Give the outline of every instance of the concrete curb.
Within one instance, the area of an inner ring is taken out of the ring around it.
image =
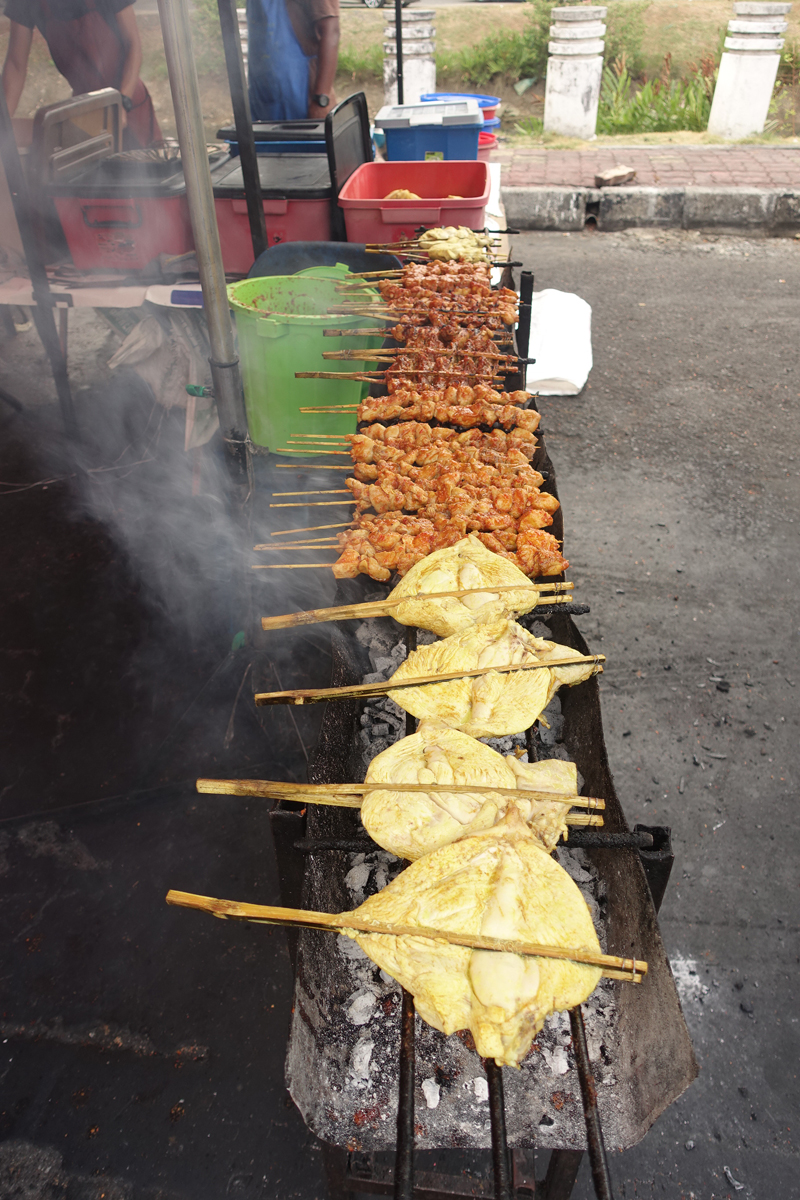
[[[509,226],[529,230],[574,231],[584,229],[587,219],[594,218],[599,229],[611,231],[634,227],[698,229],[714,229],[720,232],[755,232],[772,236],[800,231],[800,188],[761,188],[742,186],[715,187],[686,185],[669,187],[636,186],[602,189],[575,187],[502,186],[502,197]]]

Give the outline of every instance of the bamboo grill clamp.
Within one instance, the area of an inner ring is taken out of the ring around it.
[[[267,780],[226,780],[198,779],[195,784],[199,794],[241,795],[338,805],[346,807],[361,807],[362,797],[372,792],[385,791],[431,794],[472,794],[485,792],[515,799],[532,800],[543,803],[554,803],[600,811],[605,810],[605,800],[593,797],[569,796],[534,788],[506,788],[483,784],[433,784],[381,782],[358,784],[298,784]]]
[[[602,671],[602,663],[606,661],[604,655],[591,655],[568,659],[557,659],[529,664],[512,664],[425,676],[399,681],[393,685],[391,679],[380,683],[355,685],[350,687],[319,689],[299,689],[268,693],[256,693],[253,700],[257,706],[276,704],[300,705],[338,699],[347,699],[383,695],[393,691],[461,679],[478,677],[494,672],[501,673],[575,666],[591,662],[596,665],[595,673]]]
[[[348,930],[399,937],[425,938],[471,949],[555,959],[598,967],[608,977],[641,984],[649,964],[635,958],[627,959],[572,949],[466,934],[420,926],[389,925],[366,921],[349,913],[330,914],[307,910],[244,903],[171,890],[166,897],[166,904],[200,910],[222,919],[244,920],[267,924],[290,925],[339,933]]]
[[[523,591],[526,585],[518,584],[456,590],[452,591],[423,593],[378,601],[296,612],[279,616],[261,618],[262,629],[267,630],[328,621],[356,619],[388,614],[404,603],[420,600],[461,597],[474,594],[495,594],[508,591]],[[539,595],[559,596],[563,593],[571,593],[574,585],[568,582],[537,585],[527,585]],[[273,545],[260,544],[254,547],[255,552],[275,549]],[[540,602],[549,604],[555,602],[548,598]]]

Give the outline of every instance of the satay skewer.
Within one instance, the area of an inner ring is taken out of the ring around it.
[[[378,683],[323,689],[292,689],[278,692],[256,693],[253,699],[256,705],[288,704],[297,705],[341,699],[353,699],[384,695],[392,691],[469,678],[478,678],[493,672],[501,674],[559,667],[573,667],[589,663],[595,665],[596,671],[602,671],[602,663],[606,661],[605,655],[589,655],[566,659],[554,659],[549,661],[523,664],[508,664],[455,672],[439,673],[393,682],[389,680]]]
[[[578,949],[566,948],[472,934],[464,934],[423,926],[379,923],[360,918],[351,913],[328,914],[311,910],[287,908],[232,901],[173,890],[166,895],[166,904],[204,911],[221,919],[244,920],[258,923],[295,926],[339,933],[345,929],[370,934],[429,939],[473,949],[517,954],[523,956],[555,959],[598,967],[608,977],[641,984],[649,965],[642,960],[593,953]]]
[[[352,522],[340,522],[331,524],[317,525],[310,527],[302,527],[272,532],[270,537],[279,537],[302,532],[309,532],[323,529],[342,528],[352,528]],[[267,544],[260,544],[253,547],[256,551],[266,548]]]

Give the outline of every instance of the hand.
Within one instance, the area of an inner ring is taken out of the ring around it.
[[[330,102],[327,107],[323,108],[310,101],[308,109],[308,118],[316,120],[324,120],[336,105],[337,99],[333,93],[329,93],[329,98]]]
[[[120,129],[121,131],[125,129],[127,125],[128,121],[128,114],[124,108],[120,107],[119,113],[120,121]]]

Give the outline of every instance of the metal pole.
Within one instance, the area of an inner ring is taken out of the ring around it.
[[[199,88],[192,43],[187,0],[158,0],[159,11],[191,222],[193,232],[212,355],[209,361],[222,434],[232,472],[239,481],[248,474],[247,425],[240,374],[228,301],[201,108]]]
[[[414,1127],[415,1123],[414,1106],[415,1071],[415,1011],[413,995],[402,988],[401,1031],[397,1125],[397,1144],[393,1194],[394,1200],[412,1200],[414,1192]]]
[[[34,232],[31,220],[31,206],[27,185],[14,135],[13,126],[2,86],[0,86],[0,153],[10,192],[32,286],[34,307],[32,315],[51,367],[67,437],[77,437],[77,428],[65,357],[60,344],[53,311],[55,301],[51,292],[39,241]],[[6,402],[12,403],[5,395]]]
[[[398,105],[402,105],[404,101],[403,56],[402,0],[395,0],[396,44],[397,82],[397,99]]]
[[[247,89],[236,8],[236,0],[218,0],[218,8],[237,138],[254,256],[255,261],[267,248],[268,244],[257,156]]]

